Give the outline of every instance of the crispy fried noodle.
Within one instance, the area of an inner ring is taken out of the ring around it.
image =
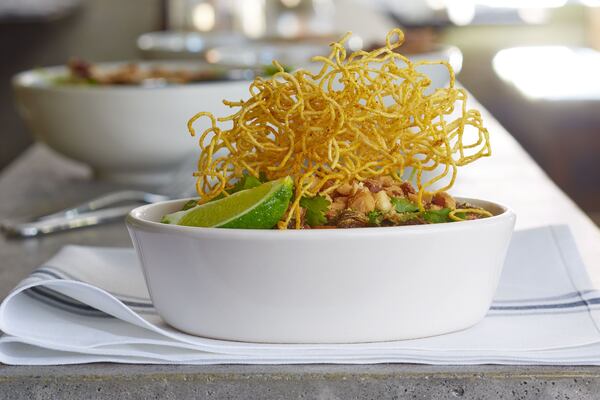
[[[346,34],[340,41],[332,44],[329,56],[316,56],[313,61],[322,64],[317,74],[302,69],[288,74],[278,62],[273,63],[280,71],[270,78],[256,78],[250,86],[250,98],[242,101],[223,101],[227,106],[240,108],[234,114],[219,119],[207,112],[198,113],[188,123],[189,132],[194,135],[194,124],[199,118],[208,117],[211,126],[199,136],[201,154],[198,162],[197,189],[203,203],[223,193],[245,173],[275,179],[289,175],[295,180],[295,196],[286,216],[278,225],[284,230],[292,220],[296,228],[300,228],[300,198],[330,193],[342,184],[355,179],[361,181],[374,176],[389,175],[399,181],[407,172],[417,183],[419,204],[426,190],[439,180],[446,185],[438,191],[447,190],[454,184],[459,167],[491,154],[488,134],[478,111],[466,108],[467,92],[455,86],[455,77],[452,67],[445,61],[412,61],[395,51],[405,41],[402,30],[394,29],[387,34],[385,47],[370,51],[359,51],[348,54],[344,46],[351,33]],[[448,86],[425,94],[432,81],[417,67],[429,64],[440,64],[447,68],[450,78]]]

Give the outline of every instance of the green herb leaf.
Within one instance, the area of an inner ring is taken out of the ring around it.
[[[261,185],[263,182],[255,177],[251,175],[245,173],[233,187],[227,191],[230,195],[231,194],[244,190],[250,189]]]
[[[427,221],[431,223],[436,223],[451,222],[453,221],[449,218],[449,214],[452,209],[446,208],[438,210],[427,210],[422,213],[422,217]]]
[[[316,196],[314,197],[302,197],[300,201],[300,206],[306,209],[306,222],[311,226],[324,225],[327,221],[324,213],[328,210],[331,203],[325,197],[321,196]]]
[[[378,210],[372,210],[374,211],[370,211],[367,215],[369,220],[369,224],[379,226],[381,223],[382,212]]]
[[[464,212],[459,212],[454,215],[459,218],[464,220],[467,219],[468,214]]]
[[[420,210],[419,209],[418,206],[408,200],[409,199],[392,197],[391,202],[395,209],[398,213],[412,212],[416,212]]]
[[[191,199],[184,204],[181,210],[182,211],[184,211],[192,208],[198,205],[198,199]]]
[[[408,212],[404,213],[400,213],[398,217],[398,220],[402,222],[407,222],[416,219],[420,217],[421,213],[415,212]]]
[[[272,76],[281,71],[275,66],[273,65],[265,65],[263,68],[263,72],[265,76]],[[292,70],[291,66],[286,65],[282,65],[284,72],[289,72]]]

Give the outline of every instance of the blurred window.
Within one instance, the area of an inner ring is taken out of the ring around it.
[[[600,52],[586,48],[572,48],[561,46],[540,46],[538,47],[520,47],[501,50],[495,56],[493,60],[493,67],[499,77],[512,84],[525,96],[532,99],[557,100],[600,100],[600,80],[598,76],[600,69]]]

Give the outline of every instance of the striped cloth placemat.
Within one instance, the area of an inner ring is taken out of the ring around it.
[[[592,287],[569,230],[564,226],[549,226],[514,233],[499,287],[490,311],[481,323],[464,331],[422,339],[376,343],[308,345],[260,344],[222,341],[196,337],[179,332],[164,323],[154,309],[133,249],[67,246],[18,285],[0,306],[0,362],[23,365],[64,364],[96,362],[213,364],[240,363],[273,364],[296,363],[367,363],[402,362],[436,364],[537,364],[600,365],[600,293]]]

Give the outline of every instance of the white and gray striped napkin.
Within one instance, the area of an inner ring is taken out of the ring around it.
[[[460,332],[422,339],[392,342],[353,344],[303,345],[259,344],[222,341],[196,337],[182,333],[166,325],[155,312],[148,294],[142,274],[133,250],[129,248],[101,248],[68,246],[19,284],[0,306],[0,329],[5,333],[0,339],[0,363],[25,365],[87,363],[96,362],[211,364],[242,363],[272,364],[295,363],[370,363],[399,362],[434,364],[541,364],[600,365],[600,292],[592,288],[568,228],[555,226],[515,232],[495,300],[486,318],[476,326]]]

